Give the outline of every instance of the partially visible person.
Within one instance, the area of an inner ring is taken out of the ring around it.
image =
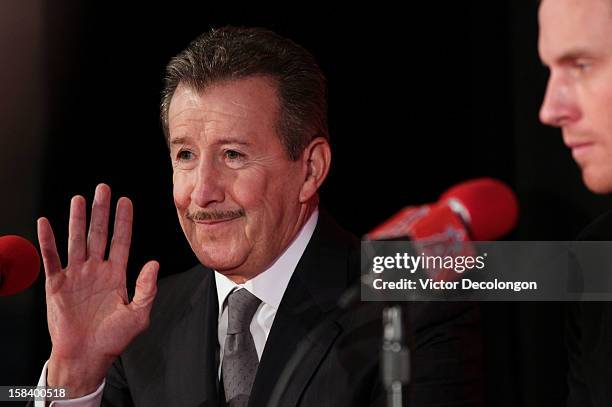
[[[574,160],[581,167],[584,184],[595,193],[612,193],[612,2],[608,0],[543,0],[539,10],[540,33],[539,38],[539,50],[542,61],[551,71],[544,100],[540,112],[540,118],[543,123],[561,128],[564,142],[571,149]]]
[[[539,51],[542,62],[551,70],[546,92],[540,113],[542,123],[561,128],[564,142],[571,150],[572,156],[581,169],[584,183],[593,193],[604,194],[612,192],[612,0],[542,0],[539,9]],[[569,307],[567,330],[567,347],[569,360],[569,371],[567,379],[569,390],[568,406],[612,406],[612,307],[612,303],[600,302],[572,303]],[[612,240],[612,212],[604,215],[582,232],[578,239],[585,240]]]

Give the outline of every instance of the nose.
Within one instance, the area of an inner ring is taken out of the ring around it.
[[[551,73],[548,82],[544,98],[539,113],[540,121],[545,124],[556,127],[562,127],[580,118],[580,112],[573,89],[570,83],[559,75],[555,73]]]
[[[214,163],[209,160],[202,160],[199,164],[197,171],[196,182],[191,194],[191,201],[201,208],[205,208],[223,201],[225,197],[223,175]]]

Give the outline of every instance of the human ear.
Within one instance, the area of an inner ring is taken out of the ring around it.
[[[304,150],[302,154],[302,159],[304,163],[305,177],[300,193],[299,198],[301,203],[307,202],[316,194],[328,174],[331,162],[331,149],[328,140],[323,137],[315,137]]]

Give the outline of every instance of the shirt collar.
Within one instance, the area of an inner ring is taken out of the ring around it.
[[[315,209],[294,240],[274,262],[271,266],[250,280],[241,285],[237,284],[222,274],[216,271],[214,273],[217,290],[220,316],[226,298],[236,287],[245,288],[264,303],[277,308],[279,306],[290,279],[314,232],[318,219],[318,208]]]

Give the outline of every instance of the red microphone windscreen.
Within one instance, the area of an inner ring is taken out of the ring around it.
[[[446,191],[440,198],[440,202],[445,201],[454,201],[462,206],[467,213],[471,238],[475,241],[483,241],[496,240],[502,237],[513,229],[518,219],[518,201],[513,191],[503,182],[490,178],[479,178],[460,183]]]
[[[37,251],[34,245],[27,240],[19,236],[10,235],[0,237],[0,295],[10,295],[15,294],[29,287],[36,279],[39,273],[40,267],[40,259]]]

